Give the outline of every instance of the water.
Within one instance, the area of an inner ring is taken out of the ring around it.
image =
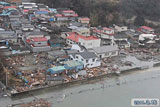
[[[52,90],[43,91],[37,94],[35,94],[29,97],[13,98],[15,99],[5,98],[1,98],[0,101],[0,107],[4,107],[10,104],[14,104],[18,103],[27,102],[32,100],[36,98],[44,98],[48,101],[52,103],[53,107],[131,107],[131,99],[134,98],[159,98],[160,100],[160,90],[159,92],[160,86],[160,82],[159,84],[160,78],[160,68],[151,68],[153,69],[136,72],[135,72],[131,74],[126,74],[119,77],[106,78],[104,81],[100,81],[95,83],[74,86],[69,88],[64,89]]]

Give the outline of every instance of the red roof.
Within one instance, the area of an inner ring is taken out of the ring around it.
[[[43,37],[34,37],[36,38],[31,38],[31,40],[35,42],[39,42],[48,41],[47,38]]]
[[[23,12],[28,13],[29,11],[30,10],[24,9]]]
[[[104,27],[103,30],[108,30],[109,31],[113,29],[105,27]]]
[[[152,30],[154,30],[150,27],[146,26],[141,26],[141,29]]]
[[[66,10],[64,11],[62,12],[64,13],[76,13],[72,10]]]
[[[15,6],[5,6],[4,9],[13,8],[18,8]]]
[[[73,14],[75,15],[71,15],[74,17],[78,17],[78,14]]]
[[[62,17],[62,14],[57,14],[54,16],[58,17]]]
[[[90,19],[88,18],[80,18],[80,20],[86,21],[90,21]]]
[[[45,11],[49,12],[49,10],[45,9],[38,9],[41,11]]]
[[[68,15],[70,16],[65,16],[62,14],[57,14],[54,16],[59,17],[78,17],[78,14]]]
[[[74,33],[72,34],[71,34],[66,38],[71,40],[77,42],[79,42],[79,38],[86,40],[98,40],[99,38],[92,36],[87,36],[89,37],[84,36]]]

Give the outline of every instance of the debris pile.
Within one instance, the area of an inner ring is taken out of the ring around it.
[[[23,104],[19,106],[21,107],[51,107],[51,103],[49,103],[49,102],[42,99],[40,99],[37,101],[35,100],[26,104]]]

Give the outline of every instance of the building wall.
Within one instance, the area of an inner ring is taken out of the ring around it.
[[[141,31],[142,29],[142,32],[149,33],[154,33],[154,30],[150,30],[144,29],[142,27]]]
[[[111,52],[105,52],[107,53],[98,54],[96,53],[99,58],[105,58],[118,56],[119,52],[118,51],[115,51]]]
[[[44,42],[33,42],[34,46],[48,46],[48,42],[46,41],[42,41]]]
[[[90,36],[90,29],[76,29],[72,31],[75,32],[76,32],[80,35],[86,36]]]
[[[79,38],[79,43],[83,46],[84,46],[88,49],[89,48],[100,47],[100,42],[101,40],[100,39],[96,40],[86,40]]]
[[[80,23],[85,24],[89,24],[90,21],[86,20],[79,20]]]
[[[101,38],[106,39],[113,39],[114,37],[115,36],[111,36],[107,34],[103,34],[103,32],[100,36]]]
[[[103,30],[104,33],[110,34],[114,34],[114,30]]]
[[[67,39],[66,42],[67,45],[72,46],[73,42],[74,44],[75,42],[69,39]]]
[[[73,59],[71,60],[81,61],[84,65],[84,67],[90,68],[97,67],[101,65],[101,62],[99,58],[95,58],[85,59],[80,55],[77,54],[75,57],[75,58],[71,55],[69,56]],[[94,61],[93,62],[93,60],[94,60]]]
[[[25,38],[28,39],[36,37],[44,37],[44,35],[30,35]]]
[[[121,26],[123,27],[117,26],[115,24],[115,30],[118,32],[127,31],[128,29],[128,27],[126,26]]]
[[[70,35],[66,33],[68,32],[62,32],[61,35],[62,38],[65,39],[66,39],[67,35],[68,36]]]

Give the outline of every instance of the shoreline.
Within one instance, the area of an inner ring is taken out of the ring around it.
[[[88,83],[92,81],[92,82],[95,81],[99,81],[107,77],[110,77],[117,76],[116,72],[112,73],[106,74],[104,74],[97,76],[92,77],[83,79],[81,80],[74,80],[70,82],[56,84],[54,85],[50,85],[37,88],[30,90],[25,91],[16,93],[10,93],[11,98],[12,97],[23,96],[28,94],[32,95],[32,93],[34,93],[36,91],[41,91],[43,90],[52,88],[52,90],[61,88],[65,88],[70,87],[75,85],[79,85]],[[120,71],[120,74],[130,73],[138,71],[142,71],[143,70],[148,69],[150,68],[136,67],[134,68],[132,68],[125,70]],[[160,62],[156,63],[153,65],[153,68],[159,67],[160,66]]]

